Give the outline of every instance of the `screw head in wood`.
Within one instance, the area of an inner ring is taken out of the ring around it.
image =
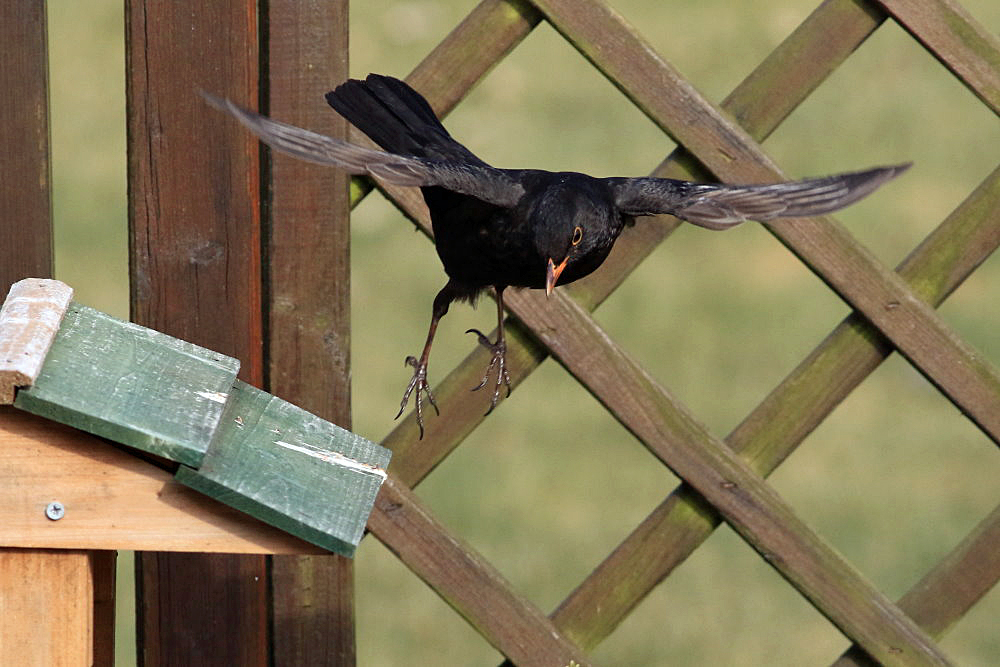
[[[45,514],[49,519],[54,521],[62,518],[65,514],[65,508],[63,504],[57,501],[55,502],[50,502],[45,509]]]

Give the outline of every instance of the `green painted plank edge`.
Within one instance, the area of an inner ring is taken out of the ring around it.
[[[133,447],[189,465],[200,463],[219,423],[228,394],[239,368],[238,360],[135,324],[118,319],[77,303],[71,302],[36,382],[30,387],[18,390],[14,405],[18,408]]]
[[[384,480],[392,452],[289,403],[240,381],[235,381],[219,428],[198,470],[181,465],[175,477],[178,481],[269,524],[326,549],[350,557],[361,539],[377,494]]]

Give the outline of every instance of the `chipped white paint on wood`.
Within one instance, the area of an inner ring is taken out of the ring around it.
[[[13,284],[0,311],[0,404],[9,404],[13,402],[16,387],[31,385],[38,376],[73,294],[72,288],[58,280],[27,278]]]

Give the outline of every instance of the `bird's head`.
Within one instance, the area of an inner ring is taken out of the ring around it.
[[[532,215],[535,247],[539,257],[545,262],[545,294],[550,294],[562,276],[564,285],[590,273],[604,259],[614,239],[611,233],[612,224],[609,215],[610,208],[594,198],[590,192],[570,185],[562,184],[549,188],[540,199]]]

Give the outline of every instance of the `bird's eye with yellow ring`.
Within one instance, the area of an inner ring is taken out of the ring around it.
[[[573,246],[577,245],[581,242],[583,235],[583,229],[579,226],[575,226],[571,242]]]

